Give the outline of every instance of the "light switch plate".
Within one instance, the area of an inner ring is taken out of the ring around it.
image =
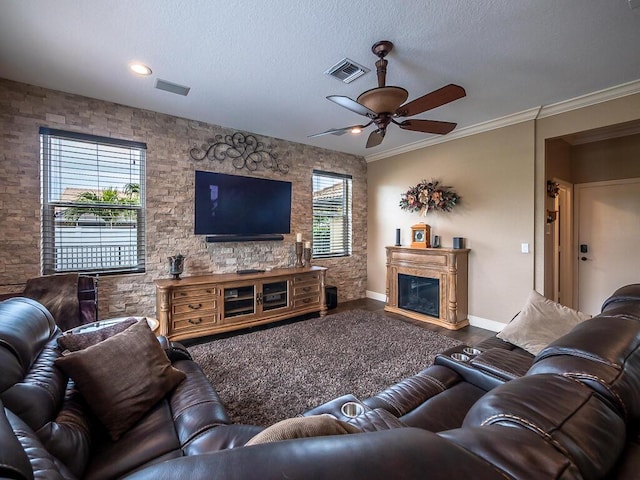
[[[521,253],[529,253],[529,244],[527,243],[522,243],[521,246]]]

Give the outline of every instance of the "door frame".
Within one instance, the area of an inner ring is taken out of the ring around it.
[[[554,177],[553,181],[559,185],[559,192],[554,201],[554,209],[557,213],[557,219],[554,226],[553,254],[554,258],[553,265],[554,272],[553,279],[553,300],[570,308],[574,308],[575,297],[574,292],[574,244],[573,240],[574,234],[574,214],[573,209],[574,191],[572,183]]]

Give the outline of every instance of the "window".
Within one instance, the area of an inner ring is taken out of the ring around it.
[[[49,129],[40,128],[41,153],[42,251],[43,275],[64,272],[107,273],[145,272],[145,227],[144,215],[145,181],[144,177],[146,144]]]
[[[314,258],[347,256],[351,254],[352,220],[352,176],[318,171],[314,171],[312,183],[313,197],[313,254]]]

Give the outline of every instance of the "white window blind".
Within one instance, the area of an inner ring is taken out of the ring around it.
[[[43,275],[63,272],[110,273],[143,272],[145,268],[145,163],[146,145],[141,143],[50,129],[40,128],[41,151],[42,251]]]
[[[351,255],[352,221],[352,176],[319,171],[314,171],[312,183],[313,197],[313,258],[346,256]]]

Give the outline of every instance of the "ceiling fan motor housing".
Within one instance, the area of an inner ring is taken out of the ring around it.
[[[405,102],[408,97],[408,91],[403,88],[394,86],[388,86],[384,87],[380,87],[369,90],[363,93],[357,98],[357,102],[363,105],[377,113],[393,113]]]

